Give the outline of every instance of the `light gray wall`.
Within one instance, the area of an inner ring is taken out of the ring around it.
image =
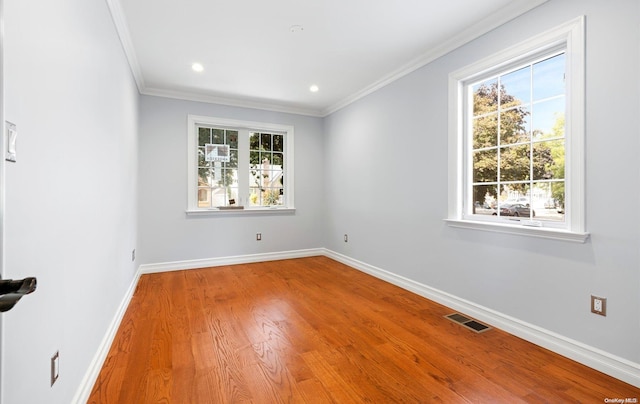
[[[5,278],[39,277],[39,289],[4,316],[2,403],[69,403],[132,281],[136,265],[324,247],[639,363],[640,330],[640,220],[634,210],[639,201],[640,170],[636,166],[640,126],[639,6],[637,0],[554,0],[324,119],[154,97],[138,96],[104,0],[5,1],[5,77],[6,119],[19,125],[18,163],[6,165]],[[584,245],[447,228],[442,220],[447,214],[447,73],[581,14],[587,14],[587,226],[593,237]],[[295,125],[296,213],[291,215],[211,217],[186,217],[186,114],[193,114]],[[607,318],[588,313],[589,294],[609,297]],[[61,357],[61,379],[49,388],[49,358],[59,349]],[[136,264],[130,261],[132,248],[139,250]],[[263,233],[263,242],[255,242],[255,232]],[[349,243],[342,242],[343,233],[349,233]]]
[[[328,205],[326,247],[359,260],[635,362],[640,363],[640,222],[635,210],[640,201],[640,180],[637,166],[639,145],[639,92],[640,6],[637,0],[619,0],[611,2],[576,0],[551,1],[330,116],[325,121],[325,174]],[[447,124],[448,74],[475,61],[583,14],[587,16],[587,104],[586,109],[587,225],[592,237],[585,245],[447,227],[443,220],[447,214]],[[605,318],[590,313],[590,294],[608,297],[608,314]],[[343,243],[343,233],[349,233],[349,243]]]
[[[319,118],[149,96],[141,96],[141,111],[139,167],[139,226],[140,264],[149,264],[304,249],[321,247],[324,233],[323,202],[324,194],[323,121]],[[294,125],[295,167],[295,200],[296,212],[292,214],[217,216],[186,216],[187,205],[187,114],[280,124]],[[262,241],[258,242],[255,236],[258,232],[262,233]]]
[[[131,261],[131,251],[135,247],[137,219],[136,189],[138,106],[139,97],[105,0],[5,0],[5,96],[6,118],[18,127],[18,163],[6,163],[6,218],[5,277],[16,279],[35,275],[39,281],[36,292],[23,298],[13,310],[3,314],[4,328],[2,403],[70,403],[135,275],[136,266]],[[60,379],[50,388],[50,357],[60,350]]]

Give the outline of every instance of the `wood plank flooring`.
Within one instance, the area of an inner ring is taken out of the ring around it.
[[[299,259],[142,275],[88,403],[423,403],[434,402],[457,403],[553,403],[558,402],[603,403],[606,398],[640,398],[639,389],[496,329],[478,334],[445,318],[452,310],[324,257]]]

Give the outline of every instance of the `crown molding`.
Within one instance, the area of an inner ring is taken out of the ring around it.
[[[322,116],[327,116],[370,94],[407,75],[437,59],[500,26],[550,0],[518,0],[511,3],[499,12],[493,14],[452,37],[438,46],[431,49],[417,58],[408,63],[354,94],[334,104],[322,112]]]
[[[138,90],[140,94],[183,100],[218,104],[222,105],[256,109],[317,117],[322,117],[322,111],[319,109],[315,109],[282,105],[274,102],[268,102],[210,95],[195,92],[163,89],[148,87],[145,83],[141,68],[139,64],[125,17],[119,0],[105,0],[110,12]]]
[[[126,20],[119,1],[117,0],[106,0],[107,5],[111,15],[122,46],[134,79],[139,92],[142,92],[145,88],[144,78],[138,61]]]
[[[109,9],[138,89],[141,94],[191,101],[211,103],[232,106],[318,117],[325,117],[351,104],[422,67],[442,56],[546,2],[550,0],[515,0],[498,12],[473,25],[417,58],[355,93],[337,102],[325,109],[317,109],[282,105],[277,103],[218,96],[192,92],[154,88],[150,88],[146,86],[124,15],[119,0],[106,0]]]
[[[217,104],[230,106],[257,109],[278,112],[317,117],[323,117],[321,110],[282,105],[274,102],[266,102],[242,99],[238,98],[231,98],[186,91],[181,91],[165,89],[151,88],[145,88],[139,91],[141,94],[145,95],[169,98],[188,101],[192,101]]]

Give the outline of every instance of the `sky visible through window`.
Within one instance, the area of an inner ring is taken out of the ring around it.
[[[564,210],[555,208],[564,205],[564,186],[565,176],[564,157],[565,75],[566,57],[564,52],[558,52],[529,62],[525,65],[511,70],[505,70],[470,86],[473,97],[473,114],[470,131],[471,141],[470,146],[473,174],[471,188],[474,213],[511,216],[537,216],[533,206],[548,220],[564,221]],[[497,204],[521,202],[528,208],[520,213],[494,210]],[[476,207],[492,207],[485,212],[480,212]]]
[[[533,103],[532,109],[536,122],[531,122],[531,114],[525,118],[528,125],[533,124],[533,128],[546,133],[550,132],[556,121],[558,113],[564,113],[565,103],[564,97],[559,97],[565,94],[565,53],[558,55],[517,70],[501,77],[501,83],[504,87],[506,92],[531,108],[530,99]]]

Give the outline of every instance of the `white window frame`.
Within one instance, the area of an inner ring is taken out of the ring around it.
[[[586,232],[585,207],[585,32],[585,17],[581,16],[575,19],[519,44],[449,74],[449,131],[448,154],[449,158],[448,177],[448,217],[446,221],[448,226],[570,241],[584,243],[590,235]],[[566,47],[566,68],[567,74],[566,91],[565,142],[565,226],[559,227],[555,224],[546,225],[541,221],[480,220],[476,214],[474,218],[464,214],[465,203],[472,203],[465,189],[471,176],[466,163],[468,145],[465,139],[465,85],[490,72],[505,68],[521,60],[525,61],[546,50],[550,51],[559,47]]]
[[[188,134],[187,148],[188,152],[187,160],[188,182],[187,191],[188,193],[186,214],[191,215],[216,215],[269,214],[295,211],[294,198],[294,126],[287,125],[239,120],[193,115],[187,116]],[[249,174],[249,132],[258,132],[280,133],[284,135],[284,197],[282,205],[272,206],[248,206],[248,194],[249,186],[239,185],[240,189],[246,189],[246,195],[239,195],[239,205],[244,205],[243,209],[226,210],[215,208],[204,208],[198,207],[198,132],[197,127],[201,125],[230,129],[238,131],[238,175],[240,179],[245,178],[248,182]],[[246,165],[241,170],[241,165]]]

